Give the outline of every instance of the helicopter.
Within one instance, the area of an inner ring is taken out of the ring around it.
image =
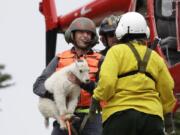
[[[42,0],[39,4],[39,10],[45,18],[46,32],[46,66],[55,55],[57,35],[60,34],[64,34],[66,30],[70,24],[75,18],[83,16],[92,19],[99,27],[101,20],[110,15],[120,15],[127,12],[134,11],[141,13],[145,17],[149,27],[150,31],[150,42],[149,47],[153,49],[163,58],[166,63],[171,74],[175,82],[174,94],[178,100],[175,109],[174,107],[174,112],[176,112],[180,106],[180,0],[94,0],[74,10],[67,14],[63,15],[57,15],[56,6],[55,0]]]

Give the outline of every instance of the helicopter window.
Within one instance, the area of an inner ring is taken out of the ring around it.
[[[163,16],[167,17],[172,16],[173,11],[173,7],[172,0],[162,0],[162,8],[161,6],[162,10],[161,8],[162,12],[162,16]]]
[[[175,18],[175,2],[172,0],[156,0],[155,3],[155,13],[156,17],[166,20],[174,20]]]
[[[176,19],[175,0],[155,0],[155,17],[157,29],[158,37],[160,37],[162,39],[160,43],[160,45],[170,65],[173,65],[179,62],[180,62],[180,52],[177,52],[177,47],[176,30]]]
[[[157,28],[158,36],[161,38],[165,38],[169,36],[177,37],[176,36],[176,32],[175,15],[175,10],[173,10],[175,7],[175,2],[172,1],[174,0],[156,0],[155,3],[155,16]],[[162,8],[159,8],[160,7]],[[165,28],[167,29],[164,29]]]

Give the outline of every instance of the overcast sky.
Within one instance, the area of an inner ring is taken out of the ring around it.
[[[44,17],[40,14],[38,5],[40,1],[38,0],[1,0],[0,7],[0,64],[5,64],[7,68],[3,71],[9,73],[13,76],[12,82],[15,82],[15,85],[0,91],[0,107],[2,110],[0,113],[0,135],[50,135],[51,129],[47,130],[43,124],[43,118],[37,109],[38,97],[32,93],[32,85],[36,78],[42,71],[45,65],[45,30]],[[93,0],[56,0],[58,7],[58,15],[61,15],[67,13],[73,9],[75,9],[86,3],[87,3]],[[58,36],[58,51],[66,50],[69,46],[65,43],[63,36]]]

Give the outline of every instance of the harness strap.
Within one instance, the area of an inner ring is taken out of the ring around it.
[[[146,71],[147,64],[149,60],[152,50],[148,48],[146,50],[143,60],[141,60],[141,58],[138,52],[135,48],[131,43],[127,43],[128,47],[130,48],[134,55],[138,63],[138,70],[127,72],[129,73],[123,73],[125,74],[118,75],[118,78],[126,77],[127,76],[136,74],[140,72],[141,73],[143,73],[154,81],[155,81],[155,80],[151,74],[147,72]]]
[[[140,72],[144,72],[145,74],[147,66],[150,56],[152,52],[152,50],[148,48],[147,47],[145,54],[145,55],[142,62],[141,61],[142,64],[140,66]]]
[[[131,43],[127,43],[127,46],[130,48],[134,55],[138,63],[138,69],[139,71],[140,67],[142,67],[142,61],[139,54],[135,48]]]
[[[132,71],[119,75],[118,74],[118,78],[120,78],[132,75],[139,73],[139,70],[134,70],[136,71]],[[150,73],[146,72],[144,74],[154,81],[155,83],[156,81]]]
[[[71,125],[71,130],[73,134],[74,135],[78,135],[78,133],[75,128]]]
[[[84,117],[82,122],[80,126],[79,133],[81,134],[89,118],[89,115],[87,113]]]
[[[141,60],[140,56],[136,49],[135,48],[131,43],[127,43],[128,47],[130,48],[134,55],[138,63],[138,68],[139,72],[145,73],[146,71],[147,64],[149,60],[152,50],[148,48],[146,50],[143,60]]]

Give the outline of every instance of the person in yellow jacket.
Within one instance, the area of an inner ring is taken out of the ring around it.
[[[176,101],[173,94],[174,82],[168,70],[167,66],[161,57],[154,51],[146,47],[146,41],[150,34],[150,32],[145,19],[141,14],[134,12],[129,12],[122,15],[117,27],[116,32],[116,36],[121,43],[110,48],[101,67],[98,85],[97,86],[94,91],[93,97],[90,110],[90,114],[91,116],[98,107],[98,102],[102,100],[106,101],[107,105],[102,109],[103,129],[103,135],[164,135],[164,126],[163,122],[164,118],[163,116],[168,113],[172,111]]]

